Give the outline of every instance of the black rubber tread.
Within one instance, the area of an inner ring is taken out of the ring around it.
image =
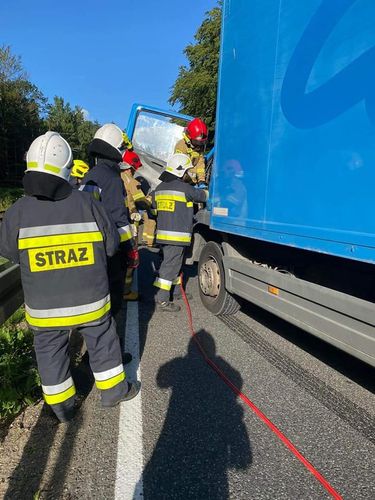
[[[210,256],[213,256],[218,263],[220,272],[222,285],[218,297],[214,298],[206,296],[199,286],[200,297],[203,304],[210,312],[217,316],[229,316],[235,314],[240,309],[240,305],[237,301],[225,288],[225,276],[223,264],[223,256],[221,248],[219,244],[211,241],[204,246],[199,259],[198,268],[198,275],[199,277],[201,267]]]
[[[374,418],[365,409],[360,407],[344,395],[313,374],[274,346],[269,341],[265,339],[262,333],[249,326],[237,317],[227,318],[220,318],[226,326],[266,360],[279,370],[297,385],[307,392],[329,410],[336,414],[336,415],[373,444],[375,444],[375,431]]]

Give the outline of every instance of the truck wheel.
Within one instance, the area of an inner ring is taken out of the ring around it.
[[[239,310],[240,306],[233,296],[229,294],[225,288],[225,275],[223,266],[222,253],[220,246],[217,243],[209,242],[204,247],[201,253],[198,266],[199,288],[201,301],[206,308],[215,315],[230,315],[234,314]]]

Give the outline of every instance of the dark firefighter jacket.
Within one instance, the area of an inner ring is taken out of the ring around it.
[[[105,208],[115,223],[120,235],[121,243],[126,242],[127,246],[131,247],[132,235],[128,220],[127,209],[125,204],[126,194],[120,174],[119,164],[114,161],[105,159],[100,159],[97,164],[85,176],[79,189],[82,191],[88,191],[92,193],[95,198],[101,200]]]
[[[170,245],[189,246],[191,242],[194,212],[193,203],[204,203],[207,199],[207,192],[196,188],[178,178],[169,174],[162,174],[167,180],[158,185],[152,196],[152,206],[157,213],[157,222],[156,243],[161,244]]]
[[[66,181],[51,179],[60,183],[64,197],[49,193],[53,197],[27,195],[20,199],[6,212],[0,230],[0,254],[19,264],[24,294],[27,323],[34,329],[69,329],[74,327],[102,322],[110,314],[110,301],[107,271],[107,256],[112,256],[117,250],[119,243],[119,236],[115,226],[107,214],[102,204],[93,199],[89,194],[72,189]],[[27,173],[24,177],[43,175],[46,179],[46,174],[38,173]]]

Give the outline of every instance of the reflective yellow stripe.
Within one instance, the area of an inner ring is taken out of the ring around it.
[[[103,237],[100,231],[93,231],[95,232],[76,233],[44,236],[27,238],[20,238],[18,241],[18,247],[20,250],[23,249],[36,248],[61,245],[73,243],[82,243],[103,241]]]
[[[173,285],[177,285],[181,284],[181,278],[180,276],[173,281]]]
[[[131,239],[132,237],[132,233],[129,225],[121,227],[119,227],[117,228],[120,236],[120,243],[125,242]]]
[[[120,243],[125,242],[131,239],[132,238],[132,234],[130,233],[120,233]]]
[[[105,390],[106,390],[110,389],[114,387],[124,380],[125,380],[125,374],[123,371],[122,373],[103,381],[96,380],[95,383],[98,389]]]
[[[186,204],[187,208],[192,208],[193,206],[193,202],[187,202]]]
[[[185,202],[187,201],[185,196],[172,195],[159,195],[157,193],[155,197],[156,201],[163,201],[161,200],[170,201],[176,201]]]
[[[62,403],[76,394],[76,390],[74,385],[68,389],[58,394],[51,395],[43,394],[44,399],[46,403],[50,405]]]
[[[49,164],[45,164],[44,167],[45,170],[55,173],[60,173],[61,169],[60,168]]]
[[[133,195],[133,199],[136,201],[143,198],[146,198],[144,194],[140,192],[141,193],[137,193]]]
[[[44,164],[44,170],[46,170],[55,173],[60,173],[61,169],[61,168],[48,164]],[[38,162],[28,162],[27,165],[27,169],[31,169],[38,168],[39,165]]]
[[[109,302],[104,305],[104,306],[97,310],[88,313],[84,313],[79,315],[69,316],[50,318],[40,318],[32,317],[27,311],[25,314],[26,320],[31,326],[42,327],[72,326],[87,323],[101,319],[111,308],[111,303]]]
[[[199,158],[201,156],[200,153],[197,152],[190,148],[187,149],[187,154],[189,155],[191,159]]]
[[[190,243],[191,241],[191,236],[178,236],[161,234],[157,233],[156,238],[160,240],[171,241],[182,242],[186,242]]]
[[[172,282],[170,281],[159,278],[156,278],[156,279],[153,284],[156,287],[167,291],[171,290],[172,284]]]

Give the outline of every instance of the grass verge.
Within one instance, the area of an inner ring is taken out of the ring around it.
[[[20,307],[0,328],[0,423],[4,423],[16,416],[23,408],[36,402],[41,397],[40,380],[37,369],[33,346],[33,335],[27,326],[25,320],[24,309]]]

